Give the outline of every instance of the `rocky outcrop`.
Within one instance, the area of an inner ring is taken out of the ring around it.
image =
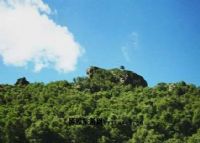
[[[117,84],[122,84],[127,85],[129,84],[133,86],[140,86],[144,87],[148,86],[147,82],[146,81],[143,77],[131,71],[125,70],[124,66],[119,68],[111,69],[108,70],[101,68],[93,66],[92,66],[87,69],[87,74],[89,79],[98,79],[99,82],[108,81],[113,82]]]
[[[28,82],[25,77],[24,77],[17,79],[17,80],[15,84],[16,85],[28,85],[29,84],[29,80]]]
[[[145,81],[143,77],[131,71],[126,71],[126,70],[121,73],[123,73],[120,77],[120,82],[123,84],[127,84],[125,85],[130,84],[134,86],[141,86],[145,87],[148,86],[147,82]]]

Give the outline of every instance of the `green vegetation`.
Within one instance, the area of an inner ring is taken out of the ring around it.
[[[152,88],[148,87],[146,81],[140,76],[130,71],[125,70],[124,68],[107,70],[95,67],[92,67],[87,70],[88,77],[77,77],[71,84],[67,81],[57,81],[46,84],[42,83],[28,83],[25,78],[19,79],[15,85],[0,85],[0,142],[3,143],[127,143],[200,143],[200,88],[194,85],[183,82],[175,83],[160,83],[156,86]],[[72,124],[71,119],[79,119],[77,123]],[[91,124],[91,119],[94,119],[95,123]],[[103,123],[96,121],[103,119]]]

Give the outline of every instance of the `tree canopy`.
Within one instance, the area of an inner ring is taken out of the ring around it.
[[[185,142],[192,143],[200,143],[200,88],[192,84],[188,84],[182,81],[177,83],[159,83],[153,87],[148,87],[146,82],[143,77],[124,69],[115,69],[107,70],[95,67],[88,69],[88,77],[76,77],[73,82],[64,81],[57,81],[46,84],[42,83],[32,83],[12,85],[4,84],[0,84],[0,142],[5,143],[96,143],[121,143],[125,142],[130,143],[181,143]],[[119,79],[126,77],[127,83]]]

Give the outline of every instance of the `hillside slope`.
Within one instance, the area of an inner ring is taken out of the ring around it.
[[[115,69],[107,70],[96,67],[90,67],[87,71],[88,77],[78,77],[71,83],[67,81],[57,81],[46,84],[42,83],[30,83],[25,79],[19,79],[15,85],[10,85],[0,84],[0,142],[5,143],[14,143],[18,142],[23,143],[97,143],[163,143],[200,143],[200,88],[194,85],[183,82],[173,83],[158,83],[155,87],[149,88],[144,78],[130,71],[122,69]]]

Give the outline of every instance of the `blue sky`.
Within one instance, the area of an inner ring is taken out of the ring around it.
[[[128,69],[133,71],[141,75],[146,79],[150,86],[153,86],[160,82],[175,82],[183,80],[189,83],[200,85],[200,68],[199,64],[200,60],[200,0],[112,0],[45,0],[43,1],[53,12],[47,16],[57,24],[64,27],[67,27],[69,32],[73,34],[74,42],[78,43],[82,49],[81,56],[76,56],[77,60],[73,70],[68,70],[69,68],[60,69],[68,72],[59,71],[52,67],[44,66],[39,71],[34,71],[34,66],[32,62],[28,62],[25,66],[17,66],[11,62],[5,63],[6,56],[0,56],[0,83],[8,83],[13,84],[17,78],[24,76],[31,82],[48,82],[58,80],[67,80],[71,81],[74,77],[81,76],[85,76],[86,69],[91,65],[107,68],[114,68],[123,65]]]

